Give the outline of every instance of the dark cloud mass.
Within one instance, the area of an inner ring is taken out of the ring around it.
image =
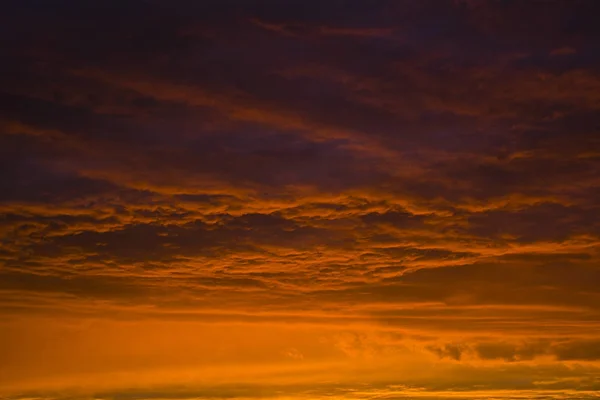
[[[484,0],[328,1],[222,0],[8,1],[0,14],[0,196],[0,397],[5,398],[346,398],[443,398],[461,392],[465,398],[596,398],[600,389],[600,78],[600,2],[593,0],[519,1]]]

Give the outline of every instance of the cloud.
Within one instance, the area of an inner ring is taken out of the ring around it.
[[[6,61],[0,67],[0,387],[0,396],[52,398],[334,397],[347,398],[586,398],[598,391],[599,270],[600,214],[599,148],[600,79],[595,1],[553,2],[544,9],[520,2],[458,1],[308,1],[180,2],[176,7],[160,1],[109,1],[94,5],[64,0],[50,6],[38,1],[11,2],[0,19]]]
[[[458,345],[447,344],[442,347],[430,346],[429,349],[439,357],[442,358],[449,358],[458,361],[461,359],[462,354],[464,350],[462,346]]]
[[[500,340],[492,341],[482,339],[475,343],[448,343],[441,345],[430,345],[426,348],[441,359],[447,358],[459,361],[464,354],[468,358],[486,361],[523,362],[529,362],[536,359],[551,358],[561,361],[572,361],[587,362],[600,360],[600,356],[595,350],[599,343],[593,339],[579,339],[575,340],[553,339],[546,338],[534,340],[528,338],[520,341],[504,341]]]

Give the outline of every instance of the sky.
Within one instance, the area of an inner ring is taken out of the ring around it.
[[[6,0],[0,14],[0,366],[0,400],[150,400],[233,399],[237,400],[564,399],[600,399],[600,24],[600,2],[593,0],[121,0]]]

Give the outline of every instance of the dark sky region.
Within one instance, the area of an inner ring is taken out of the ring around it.
[[[0,399],[76,400],[190,399],[282,400],[345,399],[600,399],[600,0],[8,0],[1,3],[0,22]]]

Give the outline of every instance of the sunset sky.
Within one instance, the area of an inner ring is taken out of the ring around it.
[[[588,399],[600,397],[600,0],[10,0],[1,2],[0,21],[0,400],[180,400]]]

